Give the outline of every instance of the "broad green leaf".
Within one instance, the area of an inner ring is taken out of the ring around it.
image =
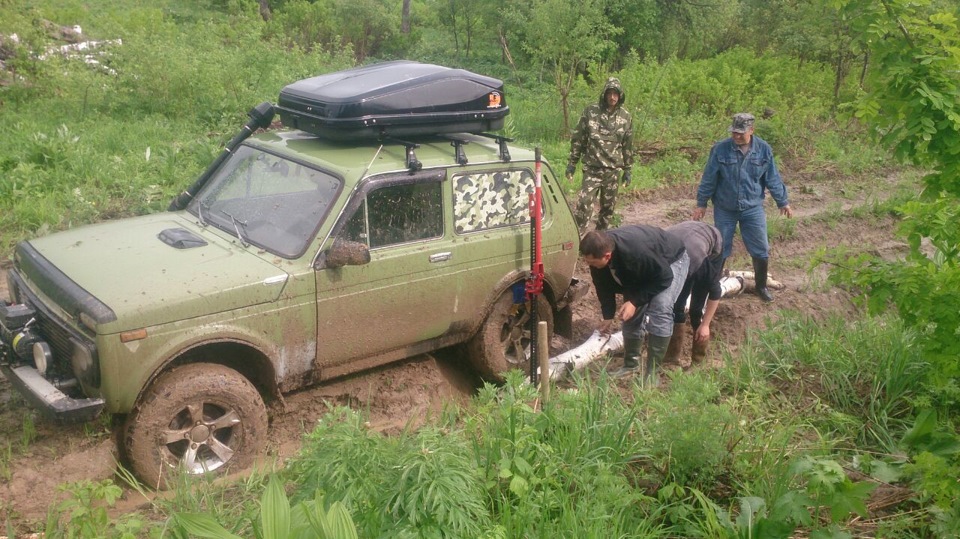
[[[851,539],[852,536],[848,533],[841,530],[835,526],[830,526],[832,527],[810,531],[810,539]]]
[[[197,514],[183,513],[181,514],[174,514],[173,518],[182,529],[191,535],[203,538],[214,539],[243,539],[229,532],[214,519],[211,515],[203,514]]]
[[[516,495],[521,497],[525,495],[529,489],[529,485],[527,481],[523,477],[519,476],[514,476],[510,483],[509,487],[510,491]]]
[[[834,522],[838,522],[846,518],[852,513],[856,513],[862,517],[867,517],[868,512],[865,502],[870,493],[875,489],[877,485],[872,483],[863,482],[853,483],[852,482],[840,486],[837,491],[828,496],[824,499],[824,503],[830,507],[831,516]]]
[[[735,522],[738,529],[742,530],[753,529],[759,516],[758,513],[762,511],[765,507],[765,502],[762,498],[756,497],[744,497],[740,499],[740,511]]]
[[[777,499],[774,503],[769,515],[771,520],[778,521],[786,521],[801,525],[808,526],[812,523],[812,518],[810,514],[809,507],[815,505],[814,500],[809,497],[806,493],[799,491],[789,491]]]
[[[872,460],[870,467],[871,472],[870,474],[874,479],[886,483],[896,483],[902,478],[903,474],[902,465],[898,464],[893,464],[878,460]]]
[[[264,539],[286,539],[290,534],[290,504],[279,480],[275,474],[270,480],[261,501],[261,522],[264,535]]]
[[[358,534],[355,524],[349,512],[343,504],[338,501],[333,504],[327,513],[327,520],[330,524],[329,529],[331,530],[332,536],[326,539],[358,539]]]

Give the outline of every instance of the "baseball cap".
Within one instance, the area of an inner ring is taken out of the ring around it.
[[[750,128],[754,126],[755,118],[751,113],[738,113],[733,116],[732,124],[728,129],[728,131],[738,133],[745,133]]]

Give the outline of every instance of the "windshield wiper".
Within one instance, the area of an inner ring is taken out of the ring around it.
[[[246,248],[250,245],[246,240],[242,233],[241,234],[240,226],[246,227],[247,223],[237,219],[231,214],[221,210],[221,214],[222,213],[230,218],[242,246]]]
[[[205,202],[202,201],[197,204],[199,224],[203,227],[208,226],[203,217],[202,212],[204,207],[210,208]]]

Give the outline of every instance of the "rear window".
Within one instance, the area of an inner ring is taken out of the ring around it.
[[[528,169],[516,169],[512,170],[480,171],[453,175],[455,231],[461,234],[501,227],[517,225],[529,222],[529,194],[533,192],[534,181],[532,172]]]

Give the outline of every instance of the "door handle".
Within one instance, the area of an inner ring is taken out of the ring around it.
[[[446,261],[450,260],[452,257],[452,252],[442,252],[440,253],[433,254],[429,256],[429,261],[432,263]]]

